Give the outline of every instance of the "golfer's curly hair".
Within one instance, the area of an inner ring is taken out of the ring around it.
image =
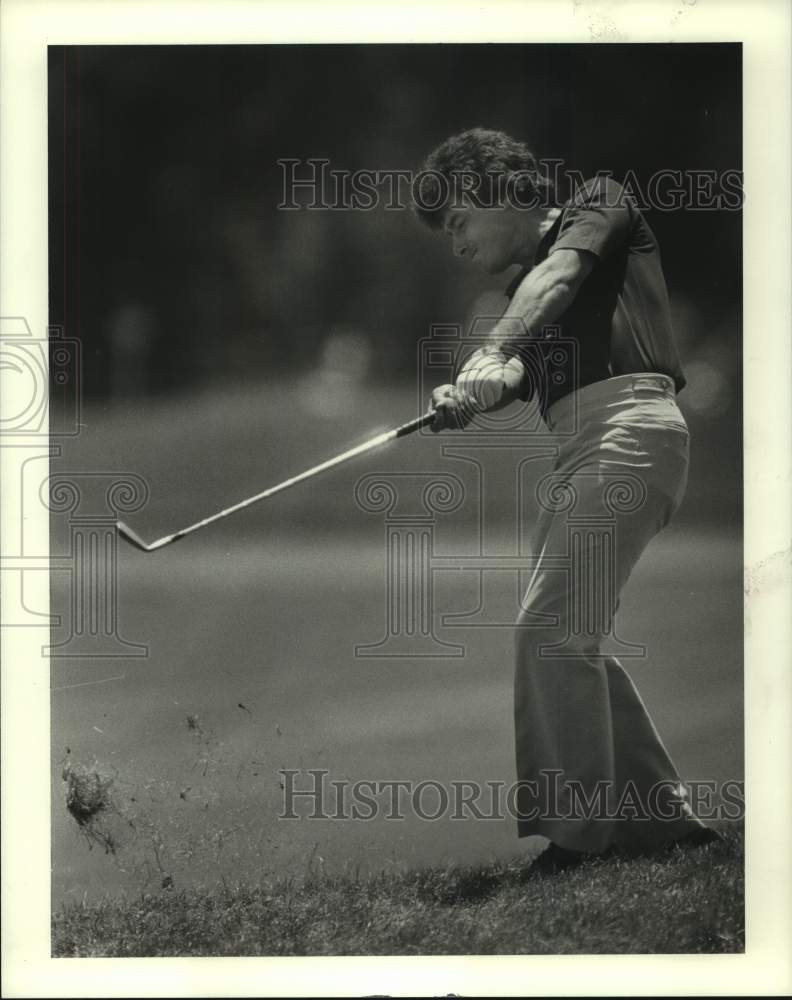
[[[473,202],[487,208],[505,204],[510,192],[513,200],[524,206],[531,199],[547,199],[552,196],[552,183],[543,172],[534,154],[526,145],[503,132],[476,127],[449,137],[427,157],[421,166],[413,184],[413,210],[420,220],[432,229],[438,229],[442,226],[445,214],[453,199],[468,194]],[[474,194],[472,185],[478,185]]]

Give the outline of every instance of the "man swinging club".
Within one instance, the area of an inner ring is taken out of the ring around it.
[[[498,409],[518,399],[540,398],[545,423],[560,443],[553,478],[575,496],[575,516],[610,514],[613,531],[609,585],[596,578],[603,561],[604,533],[589,532],[568,573],[556,568],[568,549],[565,512],[543,505],[534,532],[533,552],[537,559],[516,627],[515,714],[519,836],[542,835],[551,843],[535,863],[536,871],[552,873],[604,852],[650,853],[674,844],[697,845],[721,838],[692,814],[678,773],[627,673],[615,657],[600,653],[601,638],[610,632],[620,593],[649,540],[673,517],[686,488],[689,452],[688,428],[674,398],[685,383],[673,339],[668,298],[656,239],[631,197],[613,180],[600,176],[582,185],[562,207],[551,204],[552,188],[527,147],[503,133],[476,128],[449,138],[425,160],[414,198],[416,215],[432,229],[446,231],[456,254],[494,275],[517,263],[522,269],[506,293],[511,301],[483,347],[464,361],[454,383],[433,390],[434,431],[464,428],[476,412]],[[545,328],[551,325],[576,346],[577,364],[540,387],[532,383],[536,354],[553,348]],[[567,786],[574,785],[592,799],[604,787],[611,807],[629,785],[639,807],[622,815],[568,809]],[[602,610],[598,636],[569,627],[576,610],[596,603]],[[619,481],[639,486],[637,504],[608,506],[608,484]],[[482,180],[475,197],[453,198],[461,177]]]

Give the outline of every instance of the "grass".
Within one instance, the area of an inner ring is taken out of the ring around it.
[[[723,842],[696,849],[676,849],[664,858],[594,860],[557,876],[530,878],[528,859],[471,867],[430,868],[367,876],[310,874],[300,879],[275,879],[255,887],[225,884],[214,890],[165,891],[131,900],[107,899],[92,905],[69,904],[53,919],[53,955],[63,957],[530,954],[721,953],[744,951],[743,883],[744,865],[743,833],[732,829]]]

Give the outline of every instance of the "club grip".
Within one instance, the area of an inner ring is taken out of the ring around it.
[[[430,410],[421,416],[397,428],[395,432],[395,437],[401,437],[409,434],[431,423],[434,418],[434,411]]]

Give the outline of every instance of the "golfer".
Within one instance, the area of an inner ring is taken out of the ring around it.
[[[569,504],[541,501],[533,542],[535,564],[516,629],[515,716],[519,836],[544,835],[551,843],[535,864],[538,871],[554,872],[605,852],[647,853],[666,849],[669,844],[698,845],[720,837],[693,815],[675,767],[631,679],[616,658],[599,651],[604,636],[610,634],[621,591],[650,539],[671,519],[685,493],[689,452],[688,428],[674,398],[685,384],[673,338],[668,298],[656,239],[633,200],[613,180],[600,176],[579,186],[565,204],[554,204],[554,192],[527,146],[503,133],[476,128],[449,138],[426,159],[414,195],[416,213],[429,227],[446,232],[456,255],[495,275],[516,264],[521,269],[507,291],[510,303],[492,330],[488,345],[464,360],[454,383],[433,391],[434,431],[464,428],[477,411],[495,410],[521,399],[539,402],[547,429],[558,436],[558,455],[548,494],[572,498],[575,519],[611,525],[612,531],[585,531],[569,564]],[[559,340],[572,346],[560,367],[556,350],[551,379],[548,356]]]

